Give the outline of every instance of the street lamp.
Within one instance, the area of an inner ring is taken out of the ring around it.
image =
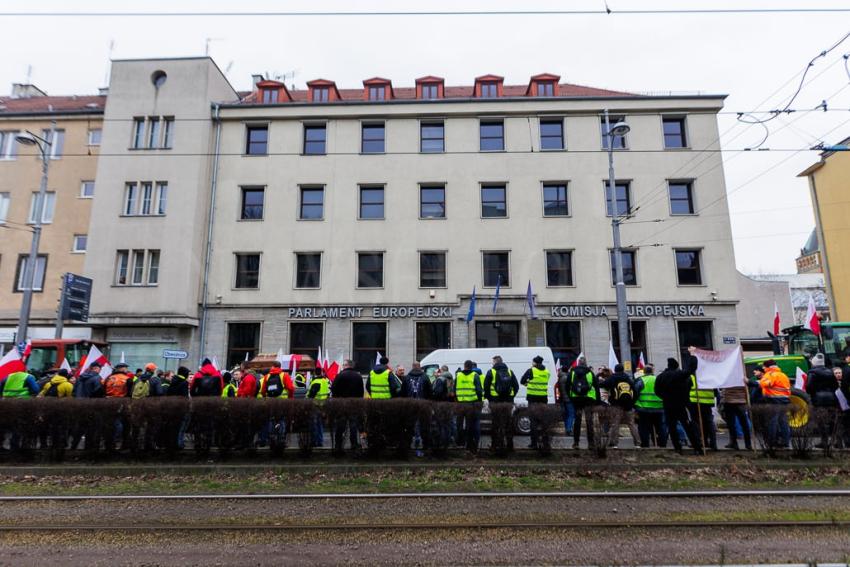
[[[630,127],[624,122],[619,122],[611,126],[607,108],[604,112],[607,142],[609,171],[609,180],[607,190],[607,195],[611,208],[615,278],[619,348],[619,358],[627,372],[631,372],[631,356],[628,326],[628,316],[626,294],[623,271],[620,231],[621,220],[618,211],[616,195],[616,186],[613,159],[613,147],[615,137],[623,137],[630,131]]]
[[[47,191],[49,156],[49,150],[55,135],[56,123],[52,121],[47,140],[29,131],[24,134],[17,135],[16,139],[19,144],[38,147],[41,154],[42,164],[42,173],[39,191],[34,207],[34,218],[33,233],[30,252],[25,266],[23,278],[24,287],[16,341],[21,342],[27,340],[29,321],[32,303],[32,296],[35,283],[36,269],[42,226],[42,219]]]

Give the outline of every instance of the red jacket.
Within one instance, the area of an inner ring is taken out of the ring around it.
[[[252,398],[256,397],[257,391],[257,381],[254,374],[248,373],[249,374],[244,374],[237,390],[237,397],[242,398]]]
[[[281,374],[281,381],[285,389],[287,390],[289,399],[293,399],[295,390],[293,382],[289,374],[285,372],[280,368],[272,368],[269,373],[262,381],[261,393],[262,397],[267,397],[267,387],[268,377],[273,374]]]
[[[209,376],[218,377],[220,381],[221,386],[221,390],[223,390],[224,386],[223,378],[220,371],[215,368],[210,362],[200,367],[199,371],[195,375],[195,379],[197,379],[199,375],[202,376]]]

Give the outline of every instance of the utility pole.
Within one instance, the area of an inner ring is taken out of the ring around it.
[[[628,314],[626,294],[623,271],[620,228],[620,218],[617,204],[615,175],[613,157],[613,145],[615,137],[623,136],[629,131],[629,127],[624,123],[617,123],[611,128],[608,111],[606,108],[604,112],[608,150],[609,179],[607,191],[611,209],[613,241],[613,251],[615,274],[615,284],[620,362],[628,373],[632,371],[628,321]]]

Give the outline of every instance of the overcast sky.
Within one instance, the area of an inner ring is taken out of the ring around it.
[[[390,78],[396,86],[412,86],[414,78],[431,73],[445,78],[448,84],[470,84],[475,76],[487,73],[503,74],[507,83],[526,84],[530,75],[546,71],[561,75],[562,81],[629,91],[697,91],[728,94],[726,111],[768,110],[781,107],[794,92],[806,62],[850,31],[850,13],[797,14],[617,15],[618,9],[751,7],[755,8],[812,7],[845,8],[848,3],[830,0],[651,1],[647,0],[609,0],[612,15],[289,17],[72,17],[0,17],[1,89],[25,80],[30,65],[32,82],[50,94],[87,94],[103,86],[113,41],[112,58],[202,56],[209,40],[209,52],[237,89],[250,89],[251,73],[290,74],[285,81],[302,89],[306,81],[320,77],[335,80],[340,87],[361,87],[363,79],[377,75]],[[814,224],[807,182],[795,175],[819,159],[817,152],[726,152],[725,173],[734,233],[737,266],[746,273],[794,273],[794,261]],[[448,1],[364,2],[241,0],[114,2],[76,0],[72,2],[30,0],[26,3],[3,3],[1,11],[99,10],[174,11],[482,10],[603,9],[604,0]],[[799,112],[771,121],[765,147],[775,149],[806,149],[818,142],[835,143],[850,135],[850,81],[841,55],[850,53],[850,39],[810,69],[809,81],[791,107],[810,110],[827,98],[829,108],[845,109],[841,112]],[[756,145],[766,134],[762,126],[740,126],[730,114],[719,117],[723,148],[734,150]],[[676,229],[663,232],[669,221],[659,224],[658,242],[664,243]],[[700,175],[699,158],[681,175]],[[796,78],[763,104],[763,100],[792,78]]]

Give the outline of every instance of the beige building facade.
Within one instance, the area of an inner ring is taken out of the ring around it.
[[[573,85],[547,74],[533,76],[527,85],[505,85],[501,77],[487,74],[462,87],[445,86],[439,77],[424,77],[410,87],[394,87],[389,79],[368,78],[359,89],[340,89],[330,80],[309,81],[305,90],[290,91],[283,84],[258,77],[253,92],[235,94],[210,59],[114,62],[103,147],[129,159],[100,161],[97,181],[109,197],[96,201],[96,217],[106,220],[91,229],[98,255],[90,254],[85,273],[95,279],[94,322],[113,347],[153,358],[164,348],[186,349],[191,361],[211,355],[230,366],[261,351],[316,353],[320,345],[331,358],[353,357],[364,371],[380,352],[405,365],[438,347],[549,345],[565,364],[583,351],[595,366],[606,362],[615,314],[612,279],[610,205],[606,205],[607,154],[602,125],[603,110],[632,128],[624,140],[616,139],[617,213],[631,216],[623,225],[633,355],[662,362],[688,344],[719,348],[738,343],[738,274],[735,267],[716,119],[724,96],[642,96]],[[149,146],[152,116],[162,125],[172,118],[173,147]],[[162,214],[138,214],[147,200],[155,210],[159,183],[167,183],[167,210]],[[475,317],[467,321],[474,289]],[[157,88],[158,71],[168,76]],[[149,280],[154,261],[156,281]]]
[[[28,131],[46,138],[54,120],[56,131],[50,149],[48,194],[43,213],[43,224],[28,338],[53,338],[62,278],[65,273],[82,274],[87,251],[89,224],[94,198],[97,192],[95,181],[100,144],[105,96],[49,96],[34,85],[14,85],[11,96],[0,96],[0,344],[5,349],[17,340],[17,325],[25,283],[22,274],[30,250],[35,200],[39,189],[42,171],[41,155],[35,147],[18,144],[14,136]],[[91,338],[91,326],[80,323],[68,323],[63,334],[65,338]]]

